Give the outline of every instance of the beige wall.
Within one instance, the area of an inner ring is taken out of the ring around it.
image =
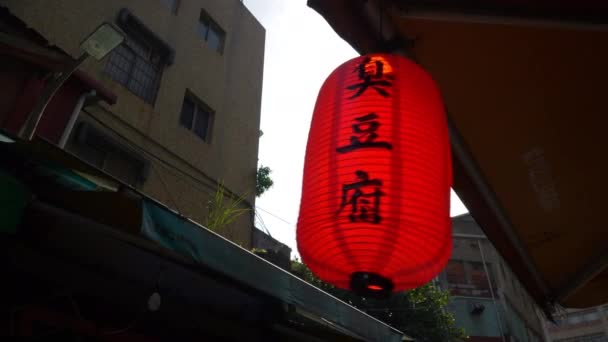
[[[163,167],[153,158],[148,158],[154,168],[141,190],[200,222],[205,218],[208,195],[216,189],[216,180],[223,180],[230,191],[239,194],[248,194],[247,201],[254,204],[255,176],[257,162],[265,34],[265,30],[239,0],[181,0],[175,16],[157,0],[115,0],[93,1],[69,0],[4,0],[3,5],[49,41],[75,57],[79,54],[79,43],[102,22],[115,22],[120,9],[126,7],[150,29],[176,51],[174,64],[164,68],[156,103],[149,105],[103,73],[105,59],[100,62],[90,59],[83,65],[84,70],[118,95],[118,102],[112,106],[102,103],[86,108],[88,114],[112,128],[120,136],[187,173],[192,177],[179,176]],[[179,126],[179,115],[186,88],[215,110],[210,143],[206,143],[191,132]],[[198,36],[196,30],[202,8],[227,32],[223,55],[214,51]],[[247,247],[251,244],[251,219],[245,215],[239,221],[235,241]]]

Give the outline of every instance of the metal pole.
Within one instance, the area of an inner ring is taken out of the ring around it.
[[[498,325],[501,336],[503,342],[506,342],[502,325],[501,318],[496,301],[489,272],[486,264],[485,257],[482,247],[480,239],[476,239],[481,256],[482,262],[487,278],[487,280],[493,302],[497,320]]]
[[[96,90],[91,90],[91,91],[83,93],[79,98],[65,127],[61,137],[59,141],[58,146],[62,149],[64,149],[70,135],[76,122],[80,112],[84,105],[87,98],[92,97],[96,95]]]
[[[57,91],[65,82],[79,67],[89,56],[89,54],[85,52],[80,55],[80,57],[67,66],[65,70],[60,73],[60,75],[55,77],[45,86],[41,95],[36,102],[26,121],[19,132],[19,136],[25,139],[30,140],[34,137],[36,129],[45,110],[49,102]]]

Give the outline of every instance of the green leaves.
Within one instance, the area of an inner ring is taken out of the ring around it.
[[[206,222],[206,227],[212,231],[216,232],[233,222],[241,215],[250,211],[250,208],[241,208],[241,203],[245,200],[246,194],[242,195],[236,199],[230,197],[226,198],[226,192],[223,181],[219,181],[217,189],[212,199],[208,203],[208,207],[209,213]]]
[[[297,260],[292,260],[292,273],[313,285],[329,293],[403,332],[419,341],[442,342],[464,340],[466,336],[463,329],[456,327],[453,315],[445,308],[449,302],[449,293],[442,290],[432,283],[404,292],[396,293],[386,300],[382,300],[360,297],[349,291],[337,288],[320,280],[302,263]]]
[[[272,171],[269,167],[264,167],[266,166],[261,165],[258,170],[256,176],[256,197],[260,196],[271,187],[273,186],[274,182],[269,176]]]

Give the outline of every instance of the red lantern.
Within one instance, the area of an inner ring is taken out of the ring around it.
[[[307,146],[300,212],[297,229],[298,248],[303,261],[319,278],[340,288],[350,289],[363,295],[377,295],[414,288],[429,281],[443,269],[451,253],[451,223],[449,215],[451,176],[450,148],[445,112],[438,88],[427,72],[416,64],[401,56],[385,54],[371,54],[353,59],[338,67],[323,84],[316,103]]]

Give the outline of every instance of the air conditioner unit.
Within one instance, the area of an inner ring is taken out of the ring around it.
[[[480,315],[485,309],[485,305],[481,303],[473,301],[468,301],[468,310],[471,315]]]

